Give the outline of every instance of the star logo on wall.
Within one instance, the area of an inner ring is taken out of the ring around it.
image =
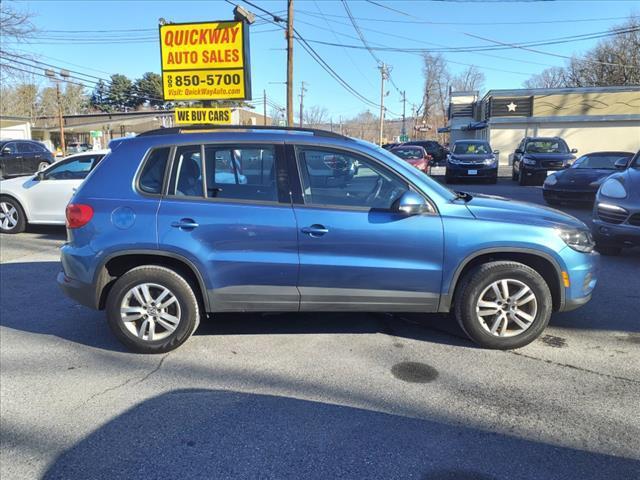
[[[512,101],[511,103],[506,105],[508,110],[508,112],[515,112],[517,107],[517,105]]]

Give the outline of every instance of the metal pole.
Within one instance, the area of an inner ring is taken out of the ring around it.
[[[266,127],[267,123],[267,103],[266,90],[267,89],[263,90],[263,123]]]
[[[301,83],[300,102],[299,123],[299,127],[303,127],[303,107],[304,93],[306,92],[305,85],[304,87],[305,83],[303,80]]]
[[[403,107],[402,118],[402,135],[405,136],[406,134],[406,91],[403,91],[402,94]]]
[[[58,115],[60,135],[61,144],[61,148],[63,157],[66,156],[66,148],[64,132],[64,124],[62,112],[61,98],[59,81],[56,81],[56,92],[58,108]]]
[[[294,36],[293,27],[293,19],[294,15],[293,0],[288,0],[288,6],[287,29],[286,35],[287,37],[287,126],[293,126],[294,122],[293,105],[293,34]]]
[[[381,75],[381,96],[380,113],[379,136],[379,145],[382,145],[383,141],[384,119],[384,83],[386,78],[387,72],[387,67],[383,62],[380,67]]]

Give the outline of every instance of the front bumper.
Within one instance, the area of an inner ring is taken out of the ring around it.
[[[465,165],[446,163],[446,176],[449,177],[482,178],[493,178],[497,177],[498,171],[497,165],[489,167],[483,164],[475,165]],[[469,173],[474,171],[477,173]]]
[[[614,224],[603,221],[596,217],[592,223],[592,234],[597,244],[607,246],[614,246],[627,247],[640,246],[640,227],[627,224]]]
[[[556,201],[576,202],[585,203],[594,203],[596,191],[580,190],[570,190],[558,188],[545,188],[543,190],[543,196],[545,200]]]
[[[597,283],[599,270],[600,256],[597,252],[586,253],[578,252],[567,246],[561,251],[561,255],[564,261],[569,279],[569,286],[564,288],[564,301],[559,310],[562,311],[568,311],[573,310],[587,303],[591,298]]]

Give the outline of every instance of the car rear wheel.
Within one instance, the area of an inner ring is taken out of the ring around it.
[[[197,328],[200,318],[199,304],[193,288],[187,280],[172,270],[161,266],[149,265],[134,268],[118,278],[108,295],[106,307],[109,326],[117,338],[130,350],[140,353],[164,353],[175,349],[187,340]]]
[[[523,170],[521,168],[518,175],[518,182],[520,186],[524,186],[528,184],[527,179],[525,174]]]
[[[457,320],[469,338],[482,347],[496,349],[510,349],[519,348],[532,342],[539,336],[547,325],[552,311],[552,297],[548,286],[545,281],[535,270],[521,263],[506,261],[498,261],[480,265],[466,275],[456,292],[454,309]]]
[[[0,198],[0,232],[8,234],[14,234],[23,232],[26,227],[26,219],[24,211],[19,203],[11,197],[4,196]]]
[[[43,170],[49,166],[49,163],[45,162],[41,162],[38,164],[38,168],[37,171],[39,172]]]

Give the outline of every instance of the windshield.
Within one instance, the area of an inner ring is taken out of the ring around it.
[[[559,139],[541,139],[537,140],[531,140],[527,142],[526,149],[526,153],[568,153],[568,148],[566,144],[563,140]]]
[[[492,152],[488,143],[466,142],[455,142],[453,154],[488,154]]]
[[[453,200],[458,196],[453,191],[445,187],[420,170],[414,169],[414,174],[420,176],[423,181],[433,190],[446,199]],[[361,141],[361,143],[375,150],[382,158],[386,158],[396,162],[398,161],[396,156],[392,153],[374,144],[367,142]]]
[[[621,159],[628,159],[628,156],[619,154],[612,154],[608,155],[591,155],[593,156],[586,155],[581,157],[573,164],[571,168],[582,169],[615,169],[615,162]]]
[[[391,150],[391,152],[401,158],[406,160],[409,159],[419,159],[423,158],[423,154],[421,149],[417,148],[395,148]]]

